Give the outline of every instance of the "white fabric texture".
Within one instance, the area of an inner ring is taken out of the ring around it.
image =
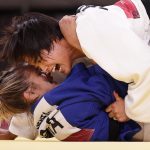
[[[35,109],[34,114],[34,124],[38,130],[39,136],[44,137],[39,133],[42,131],[46,132],[44,134],[45,135],[47,131],[46,130],[48,129],[49,132],[51,132],[51,134],[59,140],[63,140],[70,136],[72,134],[77,132],[81,130],[82,129],[76,128],[78,127],[73,127],[64,117],[60,110],[57,110],[57,106],[53,106],[48,103],[47,102],[44,97],[40,100],[40,101]],[[58,126],[54,129],[53,130],[52,124],[54,124],[54,121],[55,119],[64,127],[62,128]],[[48,124],[47,120],[50,120]],[[43,109],[40,108],[44,108],[44,113],[43,110]]]
[[[33,118],[31,114],[23,113],[19,114],[18,114],[12,117],[9,128],[9,131],[14,134],[18,136],[23,137],[25,138],[34,140],[37,136],[37,131],[33,124]]]
[[[140,18],[133,19],[126,16],[123,10],[119,7],[114,5],[106,7],[109,10],[99,9],[99,7],[89,8],[84,11],[77,14],[77,18],[76,22],[77,26],[76,30],[79,41],[84,52],[87,56],[92,59],[111,75],[115,79],[129,83],[128,94],[125,98],[125,102],[126,112],[128,116],[134,120],[142,122],[150,122],[150,60],[150,48],[147,44],[149,40],[149,20],[144,7],[140,0],[132,0],[134,4],[135,4],[140,15]]]

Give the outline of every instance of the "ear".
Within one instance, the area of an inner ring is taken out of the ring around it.
[[[37,92],[35,92],[37,91],[32,88],[30,86],[23,94],[24,98],[29,102],[32,102],[39,96]]]

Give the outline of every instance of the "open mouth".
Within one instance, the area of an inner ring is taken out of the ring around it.
[[[62,67],[58,64],[57,64],[52,67],[52,71],[50,72],[54,72],[57,71],[62,72]]]

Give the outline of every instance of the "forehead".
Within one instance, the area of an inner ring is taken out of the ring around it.
[[[28,82],[32,84],[33,85],[39,85],[41,80],[43,80],[41,76],[36,72],[32,72],[32,74],[31,72],[28,78]]]

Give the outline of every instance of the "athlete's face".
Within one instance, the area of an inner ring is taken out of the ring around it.
[[[53,41],[53,46],[50,52],[49,53],[46,49],[42,49],[41,52],[41,54],[38,62],[34,63],[31,59],[26,59],[28,63],[37,67],[41,68],[44,72],[48,73],[51,72],[55,72],[56,70],[66,75],[70,73],[72,66],[73,61],[78,58],[83,57],[84,55],[83,53],[76,50],[68,44],[66,40],[62,39],[63,40],[58,40],[54,42]]]
[[[47,78],[44,74],[42,75],[36,74],[38,73],[32,72],[34,73],[31,73],[28,79],[29,84],[30,82],[30,87],[25,91],[23,95],[24,95],[24,98],[30,103],[34,102],[36,100],[47,92],[51,90],[57,86],[58,84],[54,82],[50,83]]]
[[[40,68],[44,71],[43,72],[49,73],[50,72],[55,72],[56,70],[64,74],[68,74],[71,71],[73,59],[72,61],[72,49],[70,45],[63,39],[62,40],[58,40],[55,42],[53,42],[53,46],[49,53],[46,49],[42,49],[41,51],[41,55],[39,59],[40,60],[35,63],[35,62],[30,59],[32,58],[26,58],[25,60],[30,64]]]

